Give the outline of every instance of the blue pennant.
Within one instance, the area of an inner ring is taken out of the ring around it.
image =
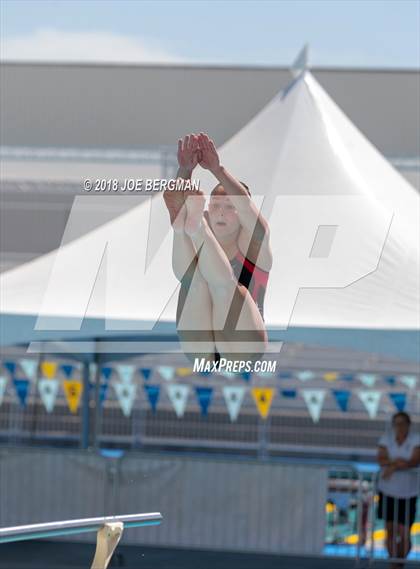
[[[13,381],[15,386],[16,392],[18,396],[20,402],[23,407],[26,407],[26,401],[28,393],[29,387],[29,380],[27,379],[14,379]]]
[[[296,398],[296,390],[292,389],[281,390],[281,395],[286,398]]]
[[[278,373],[278,378],[281,379],[291,379],[293,378],[293,374],[290,372],[286,371],[282,371]]]
[[[108,382],[112,374],[113,370],[113,368],[109,366],[104,366],[102,367],[101,368],[101,373],[106,382]]]
[[[406,394],[404,393],[390,393],[389,396],[391,400],[394,404],[396,408],[399,412],[403,412],[405,410],[406,404]]]
[[[394,376],[385,376],[384,379],[389,385],[394,386],[396,383],[396,377]]]
[[[139,371],[143,376],[146,381],[151,377],[152,373],[152,368],[139,368]]]
[[[209,405],[210,407],[213,391],[213,389],[208,387],[196,387],[196,393],[201,410],[202,416],[207,416]]]
[[[72,376],[74,368],[74,365],[68,364],[63,364],[62,366],[61,364],[61,369],[65,375],[67,379],[70,379]]]
[[[248,382],[250,381],[252,374],[251,372],[241,372],[241,375],[244,380]]]
[[[154,413],[156,412],[158,400],[159,400],[160,390],[160,386],[158,385],[144,385],[144,388],[147,394],[150,405],[153,412]]]
[[[206,377],[207,376],[211,376],[212,374],[212,372],[210,371],[201,371],[200,370],[199,375]]]
[[[107,380],[107,382],[103,383],[100,384],[99,389],[99,399],[101,404],[103,404],[106,399],[109,383]]]
[[[350,374],[344,374],[346,373],[342,374],[341,373],[340,378],[341,380],[349,382],[354,380],[355,376],[356,375]]]
[[[3,361],[3,366],[9,371],[12,377],[14,377],[15,372],[16,368],[16,362],[10,361],[5,361],[4,363]]]
[[[333,390],[333,393],[336,400],[337,404],[339,407],[343,412],[347,412],[348,408],[348,406],[351,394],[349,391],[337,390]]]

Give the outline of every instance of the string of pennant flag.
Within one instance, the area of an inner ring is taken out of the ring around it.
[[[285,371],[267,374],[257,374],[257,378],[272,378],[282,380],[296,380],[303,383],[320,378],[328,382],[360,380],[359,387],[353,389],[294,387],[288,384],[287,387],[232,385],[202,386],[179,383],[179,379],[194,375],[191,368],[170,366],[138,367],[128,364],[99,367],[91,363],[90,377],[99,379],[99,400],[102,405],[108,397],[111,384],[123,414],[129,418],[138,394],[138,377],[143,378],[143,391],[153,413],[157,410],[163,387],[179,419],[184,415],[192,389],[202,416],[207,416],[216,390],[221,389],[230,420],[235,421],[239,414],[246,395],[250,395],[260,416],[265,420],[269,415],[273,401],[276,396],[283,400],[303,399],[309,414],[314,422],[319,422],[327,395],[332,397],[337,409],[344,413],[348,412],[351,400],[354,396],[362,403],[370,419],[375,418],[385,397],[395,410],[402,411],[406,409],[408,396],[413,389],[419,404],[418,377],[414,375],[382,376],[375,374],[341,374],[337,372]],[[0,406],[4,398],[9,380],[22,407],[26,407],[33,384],[36,379],[36,388],[47,412],[51,413],[55,408],[61,385],[69,409],[73,414],[78,412],[84,387],[80,365],[64,364],[53,361],[43,361],[38,364],[37,360],[23,358],[16,361],[5,361],[1,363],[9,374],[0,376]],[[385,392],[373,388],[381,378],[392,387],[404,386],[409,391]],[[250,374],[219,374],[228,378],[251,382]],[[156,372],[165,381],[166,385],[154,384],[150,382]],[[95,385],[91,380],[88,387],[93,389]]]
[[[108,380],[116,373],[122,381],[131,381],[137,373],[146,381],[157,375],[166,381],[171,381],[177,377],[199,376],[212,377],[220,376],[230,379],[242,379],[248,382],[253,378],[272,378],[282,380],[297,380],[304,383],[314,380],[323,380],[329,383],[344,381],[345,382],[359,382],[365,386],[371,388],[381,382],[390,386],[403,385],[412,390],[418,385],[419,376],[412,374],[351,373],[347,372],[303,370],[282,370],[275,372],[240,372],[236,373],[224,371],[219,373],[205,372],[195,373],[191,367],[180,367],[159,365],[151,367],[138,367],[132,364],[102,365],[99,370],[101,375],[104,379]],[[61,364],[55,361],[43,361],[38,364],[38,360],[22,358],[16,361],[3,361],[2,366],[14,377],[18,374],[30,379],[35,379],[39,365],[41,376],[50,379],[56,377],[60,372],[69,380],[76,375],[80,378],[81,370],[81,364]],[[91,377],[96,375],[97,370],[96,364],[90,363]]]

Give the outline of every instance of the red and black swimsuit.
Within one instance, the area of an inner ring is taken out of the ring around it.
[[[238,251],[234,258],[230,260],[233,271],[239,283],[245,286],[249,291],[258,308],[264,321],[263,307],[264,309],[264,298],[268,280],[269,272],[263,270],[250,261],[248,258],[244,257],[240,251]]]
[[[230,260],[233,271],[239,283],[246,287],[249,291],[253,299],[256,304],[264,321],[264,316],[263,312],[264,306],[264,298],[268,280],[269,272],[263,270],[258,267],[247,258],[238,250],[234,258]],[[220,353],[216,351],[215,354],[215,361],[220,362]]]

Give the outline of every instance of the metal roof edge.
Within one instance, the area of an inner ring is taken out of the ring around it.
[[[119,63],[115,62],[77,62],[31,61],[23,61],[1,60],[0,67],[7,66],[19,66],[77,68],[114,68],[125,69],[129,68],[154,69],[180,69],[195,70],[242,71],[290,71],[290,66],[286,65],[274,65],[256,64],[252,65],[244,64],[218,64],[186,63],[177,62],[169,63],[141,63],[123,62]],[[352,73],[407,73],[420,74],[420,68],[410,67],[404,68],[341,66],[312,66],[309,70],[313,72],[330,72],[335,73],[339,72]]]

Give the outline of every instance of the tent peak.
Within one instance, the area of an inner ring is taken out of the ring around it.
[[[296,78],[305,72],[309,67],[309,45],[310,44],[306,43],[301,50],[292,64],[290,69],[292,74],[294,78]]]

